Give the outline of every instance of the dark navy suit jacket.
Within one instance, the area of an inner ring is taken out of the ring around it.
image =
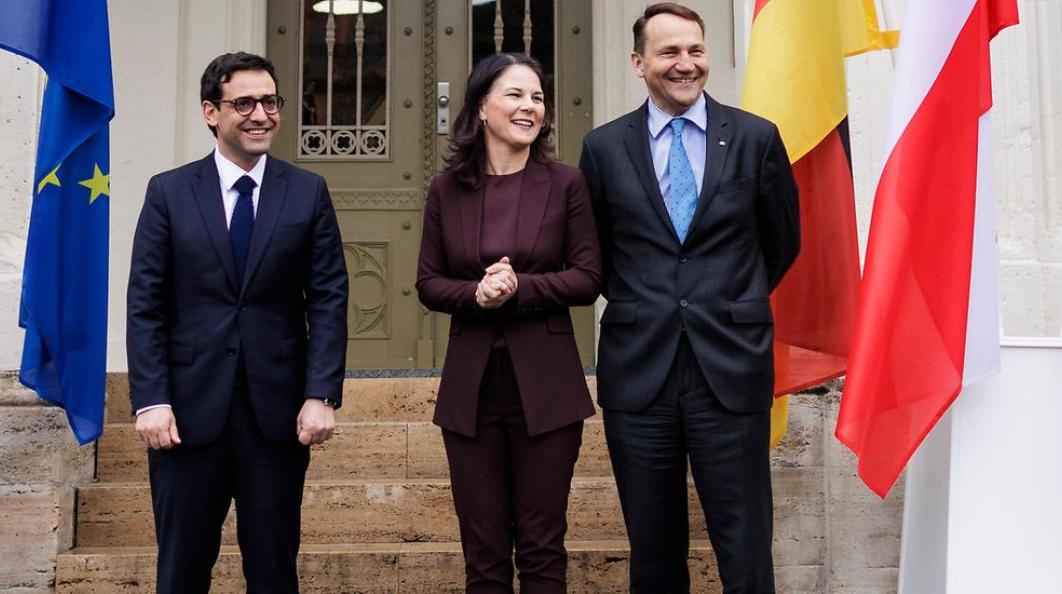
[[[702,372],[714,393],[728,409],[739,412],[767,411],[773,403],[773,322],[769,296],[798,254],[800,241],[798,194],[786,151],[775,126],[762,118],[718,103],[706,94],[708,115],[705,174],[697,208],[684,243],[680,244],[661,195],[649,148],[646,105],[591,132],[584,140],[580,165],[586,179],[599,230],[605,279],[603,294],[609,301],[600,321],[598,368],[598,401],[604,409],[635,412],[646,408],[658,394],[674,360],[682,332],[686,333]]]
[[[347,339],[346,317],[348,282],[338,225],[324,178],[271,157],[267,158],[243,286],[237,286],[217,169],[213,155],[151,178],[134,238],[128,293],[127,341],[131,395],[134,410],[157,404],[171,404],[184,445],[212,442],[225,427],[241,352],[246,366],[251,402],[259,428],[271,440],[296,440],[296,417],[307,396],[341,401]]]

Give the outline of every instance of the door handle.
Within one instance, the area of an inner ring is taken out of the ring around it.
[[[445,135],[450,133],[450,82],[438,82],[436,96],[437,112],[436,133],[439,135]]]

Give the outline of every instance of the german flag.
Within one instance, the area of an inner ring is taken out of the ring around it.
[[[775,406],[772,412],[772,446],[785,434],[788,394],[844,375],[855,322],[860,271],[850,146],[844,57],[897,45],[896,32],[881,32],[873,0],[756,0],[745,79],[742,107],[777,124],[789,155],[800,192],[802,252],[771,298],[776,320],[775,357]]]

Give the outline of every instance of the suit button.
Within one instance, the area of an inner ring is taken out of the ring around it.
[[[227,356],[235,356],[237,352],[235,348],[227,348],[225,352]]]
[[[682,308],[686,308],[689,304],[687,300],[685,299],[681,299],[679,303]]]
[[[245,306],[241,306],[239,309],[240,312],[245,312],[247,309],[247,307]]]
[[[685,263],[688,261],[688,257],[684,255],[681,255],[679,258],[679,262],[681,263]]]

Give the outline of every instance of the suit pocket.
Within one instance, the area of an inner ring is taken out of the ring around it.
[[[638,305],[636,302],[627,302],[609,301],[600,320],[600,324],[631,324],[636,322]]]
[[[295,337],[282,340],[277,343],[276,352],[277,357],[281,360],[299,359],[305,357],[307,339],[304,337]]]
[[[769,300],[767,299],[748,299],[728,302],[728,307],[733,321],[737,323],[753,324],[760,323],[768,324],[773,323],[773,318]]]
[[[175,343],[170,343],[167,348],[167,360],[170,364],[181,365],[191,365],[194,361],[195,351],[193,347],[183,345]]]

